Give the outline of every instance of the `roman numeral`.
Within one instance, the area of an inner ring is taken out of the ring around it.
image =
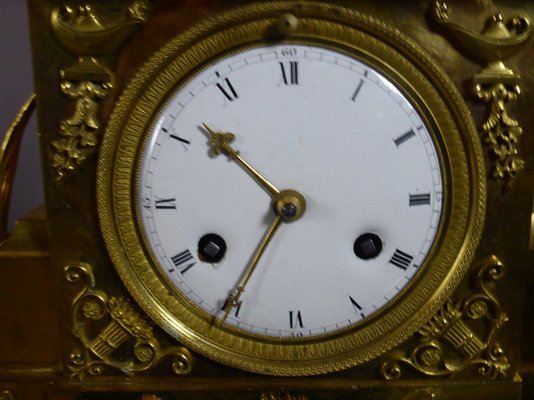
[[[409,194],[409,206],[428,205],[430,205],[431,201],[431,197],[430,193],[425,193],[421,194]]]
[[[410,130],[402,135],[395,139],[394,140],[395,145],[398,147],[402,144],[416,135],[416,133],[412,130],[414,129],[410,129]]]
[[[152,205],[150,197],[146,197],[142,199],[143,207],[143,208],[148,209],[150,209]]]
[[[170,137],[184,144],[186,144],[188,145],[192,143],[188,140],[180,137],[176,135],[171,134]]]
[[[191,143],[190,141],[177,135],[173,128],[173,133],[170,134],[169,137],[181,143],[187,149],[186,145],[190,145]],[[164,128],[162,128],[162,131],[166,133],[170,132],[167,130],[169,129]]]
[[[241,300],[236,303],[234,300],[234,296],[230,295],[225,302],[221,309],[224,311],[226,310],[230,303],[233,303],[231,314],[232,312],[236,318],[239,318],[239,314],[243,301]]]
[[[349,299],[356,313],[357,313],[362,310],[362,308],[349,294]]]
[[[396,249],[396,250],[389,262],[394,265],[402,269],[406,270],[409,266],[412,260],[413,260],[413,256],[410,255],[398,249]]]
[[[171,260],[175,266],[179,269],[181,274],[184,274],[193,267],[196,263],[193,256],[190,251],[187,249],[171,257]]]
[[[351,304],[354,310],[355,314],[360,314],[361,318],[365,318],[365,315],[361,312],[362,308],[355,300],[352,296],[348,295]]]
[[[291,310],[289,312],[290,328],[293,329],[300,328],[304,328],[303,323],[303,321],[301,311],[295,311]]]
[[[355,102],[358,95],[363,85],[364,81],[365,80],[361,79],[351,99],[354,103]]]
[[[286,85],[297,85],[299,84],[298,79],[298,62],[294,61],[292,61],[288,63],[287,71],[286,66],[283,62],[279,62],[281,68],[282,76],[283,83]]]
[[[156,198],[155,203],[155,208],[158,209],[176,209],[176,198]]]
[[[222,82],[218,82],[216,85],[218,88],[227,99],[227,100],[232,101],[236,100],[239,97],[236,91],[231,83],[228,78],[225,78]],[[221,76],[220,75],[217,71],[216,74],[219,78]]]

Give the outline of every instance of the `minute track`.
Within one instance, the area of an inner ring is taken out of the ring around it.
[[[291,327],[306,336],[328,335],[347,328],[347,319],[354,323],[369,318],[384,305],[384,297],[393,298],[417,271],[411,265],[423,262],[427,252],[420,250],[438,229],[432,225],[432,215],[440,215],[440,203],[425,208],[442,186],[429,165],[438,165],[431,138],[411,106],[379,73],[356,61],[322,48],[294,45],[291,60],[279,54],[289,46],[248,50],[210,66],[175,95],[161,115],[158,126],[165,126],[167,137],[187,146],[187,152],[179,151],[179,146],[161,146],[157,158],[150,163],[154,175],[151,193],[162,190],[163,181],[169,186],[164,190],[187,194],[174,199],[177,215],[172,220],[154,212],[156,228],[165,253],[177,258],[176,246],[187,247],[192,255],[200,238],[209,232],[222,232],[228,247],[225,257],[214,266],[201,260],[192,266],[186,261],[174,267],[191,291],[186,297],[215,320],[223,321],[230,329],[276,332],[275,336],[291,337]],[[274,211],[285,218],[291,218],[290,201],[281,203],[277,200],[286,187],[296,187],[312,199],[312,208],[302,218],[275,237],[243,291],[239,283],[240,277],[269,222],[265,217]],[[384,248],[373,258],[355,260],[353,247],[354,239],[366,231],[344,238],[333,235],[322,236],[319,245],[312,232],[331,231],[355,231],[372,222],[385,228],[388,242],[397,241],[399,248],[397,252]],[[305,115],[319,115],[327,110],[338,123],[323,126],[314,119],[304,120],[293,117],[295,108],[306,109]],[[339,172],[338,159],[353,165],[346,171],[359,171],[346,176],[358,182],[351,186],[342,186],[345,174]],[[369,104],[369,99],[379,99],[384,114],[379,123],[368,118],[378,111]],[[292,293],[298,293],[299,301],[314,309],[313,314],[302,308],[287,308],[292,302]],[[381,184],[371,187],[363,177],[375,175],[379,168],[389,172],[378,176]],[[392,138],[390,133],[400,126],[423,126],[416,133],[414,128]],[[373,210],[378,197],[387,200],[380,212],[364,213],[364,209]],[[306,275],[322,276],[322,280],[306,285],[300,283]],[[278,118],[264,118],[258,111],[274,108]],[[307,156],[297,158],[289,151],[296,146],[301,146]],[[357,106],[346,98],[349,81],[353,86],[349,99],[356,94]],[[317,167],[317,160],[329,153],[329,162]],[[353,188],[365,187],[366,197],[359,196]],[[363,269],[368,270],[366,282],[357,279]],[[334,269],[327,275],[320,266],[332,264]],[[335,299],[338,292],[351,293],[351,297]],[[339,99],[335,109],[324,99]],[[193,199],[200,199],[203,205],[199,211]],[[364,164],[360,155],[373,154]],[[342,189],[340,193],[328,191],[330,186]],[[328,212],[329,219],[321,219],[320,212]],[[413,186],[433,189],[416,192]],[[299,271],[298,265],[307,265],[307,270]],[[407,203],[414,211],[406,214]],[[389,265],[388,274],[380,271]],[[348,238],[349,246],[340,247]],[[345,251],[354,258],[345,259]],[[349,132],[344,126],[356,127]],[[379,187],[390,189],[380,193]],[[190,143],[173,138],[172,134]]]

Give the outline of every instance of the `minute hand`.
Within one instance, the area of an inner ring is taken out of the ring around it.
[[[233,148],[230,143],[235,139],[235,135],[231,133],[217,132],[210,128],[207,124],[203,123],[203,125],[210,135],[210,140],[212,152],[216,155],[222,152],[234,160],[256,179],[261,186],[264,187],[274,198],[280,194],[280,190],[277,188],[262,175],[243,158],[238,151]]]
[[[221,321],[224,322],[233,308],[239,305],[241,295],[244,291],[247,284],[265,250],[278,229],[283,219],[277,214],[268,229],[257,248],[241,279],[234,294],[230,295],[223,309],[225,313]]]

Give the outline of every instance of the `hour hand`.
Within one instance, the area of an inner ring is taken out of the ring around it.
[[[218,155],[224,152],[228,157],[234,158],[238,156],[239,152],[233,149],[230,144],[232,142],[235,140],[235,134],[231,133],[217,132],[211,130],[208,126],[204,124],[204,126],[210,134],[210,139],[211,151],[214,155]]]
[[[262,175],[243,158],[238,151],[233,148],[231,144],[235,138],[235,134],[231,133],[221,132],[216,131],[209,127],[207,124],[203,123],[204,127],[209,134],[211,148],[212,154],[217,155],[223,153],[235,161],[250,174],[251,174],[260,185],[274,197],[280,194],[280,190],[277,188]]]

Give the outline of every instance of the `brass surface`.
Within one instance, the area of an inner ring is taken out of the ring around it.
[[[70,265],[65,268],[65,280],[74,285],[81,284],[80,290],[72,302],[72,330],[83,346],[74,350],[70,355],[70,362],[68,366],[72,378],[84,379],[86,375],[98,376],[104,374],[107,368],[114,369],[128,375],[153,369],[163,358],[172,357],[172,361],[170,369],[174,375],[186,375],[191,372],[192,364],[192,357],[187,349],[179,346],[173,346],[166,348],[161,347],[154,335],[150,325],[129,303],[128,299],[109,296],[104,292],[97,289],[92,266],[86,263],[82,263],[75,265]]]
[[[235,138],[235,133],[216,132],[210,128],[207,124],[203,123],[203,125],[208,132],[210,136],[211,152],[214,156],[224,152],[230,159],[234,160],[256,179],[255,180],[272,196],[278,196],[281,191],[268,180],[241,156],[239,151],[235,150],[231,145],[231,143]]]
[[[14,400],[16,399],[12,391],[8,389],[4,390],[3,389],[0,393],[0,400]]]
[[[108,96],[113,87],[114,74],[100,63],[95,58],[116,50],[133,32],[139,24],[145,22],[147,17],[147,5],[144,0],[137,0],[127,9],[126,14],[112,20],[112,24],[106,25],[87,2],[76,9],[67,6],[54,8],[51,14],[51,28],[58,40],[66,50],[79,58],[75,65],[61,70],[61,77],[66,80],[61,82],[61,91],[76,103],[72,116],[61,121],[58,139],[52,141],[53,153],[53,164],[57,181],[61,180],[66,174],[75,171],[96,149],[100,141],[101,127],[98,116],[98,106],[100,101]]]
[[[245,289],[248,282],[260,260],[265,250],[278,230],[282,221],[282,217],[280,215],[276,215],[268,228],[251,259],[250,263],[247,266],[233,294],[230,295],[224,307],[225,312],[223,317],[221,323],[225,322],[229,314],[233,308],[239,307],[240,303],[240,298]]]
[[[336,6],[309,2],[298,4],[281,2],[252,5],[212,18],[169,43],[151,59],[127,87],[109,122],[101,148],[97,183],[100,221],[109,253],[125,285],[148,315],[169,333],[193,349],[220,362],[258,373],[277,375],[306,375],[331,372],[362,363],[381,354],[409,336],[431,317],[459,283],[470,264],[483,226],[485,203],[485,181],[481,150],[472,121],[457,91],[433,61],[414,43],[396,31],[390,30],[362,13]],[[444,173],[444,214],[436,241],[418,275],[388,306],[368,320],[343,332],[302,340],[281,340],[253,335],[235,328],[216,325],[161,276],[154,258],[146,248],[139,228],[136,207],[136,184],[138,152],[147,139],[145,133],[170,94],[205,63],[240,48],[260,46],[267,40],[280,40],[268,35],[281,16],[290,12],[299,20],[298,28],[291,36],[291,43],[310,43],[330,48],[362,59],[397,84],[416,107],[429,128],[438,148],[441,169]]]
[[[11,195],[18,157],[20,145],[24,131],[35,107],[35,96],[33,93],[22,107],[17,115],[9,127],[4,137],[0,150],[0,240],[4,239],[7,234],[7,226],[9,207],[11,200]]]
[[[501,181],[506,185],[510,185],[512,181],[525,166],[525,162],[519,155],[520,136],[524,133],[518,122],[509,116],[507,112],[507,103],[512,100],[516,100],[520,93],[520,76],[510,68],[506,67],[503,61],[508,58],[525,49],[528,40],[532,34],[532,27],[528,18],[521,16],[515,17],[506,25],[501,14],[496,14],[490,17],[482,34],[474,33],[456,23],[450,22],[449,15],[451,11],[445,2],[437,1],[434,8],[434,14],[439,23],[446,28],[465,48],[479,59],[486,63],[483,69],[475,74],[473,80],[473,88],[477,97],[488,104],[487,118],[480,128],[480,134],[483,142],[486,146],[491,165],[490,176]]]
[[[98,140],[116,103],[124,91],[131,93],[131,79],[158,49],[179,37],[189,43],[201,41],[207,30],[189,29],[229,9],[250,4],[248,0],[201,0],[189,1],[159,0],[150,2],[150,16],[121,45],[95,59],[99,73],[92,76],[90,68],[78,68],[80,81],[65,77],[65,72],[78,64],[80,56],[64,46],[51,30],[51,17],[56,9],[63,10],[66,5],[76,12],[80,6],[89,6],[105,26],[111,26],[122,20],[132,0],[71,0],[27,0],[34,58],[35,88],[39,102],[37,109],[46,199],[46,220],[43,212],[18,221],[15,231],[0,245],[0,391],[9,390],[16,399],[72,400],[76,399],[105,400],[150,398],[150,392],[160,399],[200,400],[257,400],[264,396],[305,396],[308,400],[385,399],[397,400],[420,399],[530,399],[534,390],[534,273],[534,263],[529,247],[534,186],[533,162],[534,92],[534,46],[532,40],[523,42],[520,50],[506,60],[505,68],[520,76],[521,95],[508,103],[483,103],[473,92],[473,78],[484,62],[463,47],[453,33],[436,22],[433,15],[434,0],[332,0],[332,4],[343,5],[369,15],[382,31],[387,30],[391,39],[398,30],[422,47],[460,96],[454,97],[454,102],[467,105],[469,112],[455,114],[454,119],[472,118],[480,128],[492,113],[491,106],[500,107],[524,129],[516,154],[524,162],[507,191],[502,191],[502,181],[491,179],[487,182],[486,217],[479,248],[469,250],[475,260],[483,260],[494,253],[507,268],[505,277],[487,286],[509,318],[495,337],[505,351],[508,364],[507,376],[494,381],[483,378],[471,367],[445,378],[426,376],[404,363],[401,379],[387,381],[381,376],[378,358],[340,372],[310,377],[269,377],[244,372],[213,362],[193,351],[194,367],[189,375],[176,376],[165,361],[146,372],[128,374],[107,365],[101,375],[87,375],[83,381],[72,377],[68,367],[73,349],[87,350],[73,333],[72,303],[83,282],[71,283],[65,279],[64,265],[91,264],[98,288],[110,298],[127,298],[129,304],[142,315],[114,270],[101,237],[95,194],[96,157],[89,157],[58,184],[52,143],[62,138],[59,128],[63,122],[73,117],[77,101],[66,97],[61,90],[62,81],[94,82],[114,74],[113,85],[106,97],[97,101]],[[518,0],[448,0],[456,24],[462,27],[482,27],[490,15],[519,16],[531,21],[534,16],[534,2]],[[450,296],[443,296],[434,312],[418,326],[424,326],[450,299],[457,313],[456,301],[474,295],[471,279],[475,265]],[[144,317],[162,348],[184,345]],[[420,343],[421,335],[404,336],[394,349],[407,355]],[[468,319],[467,325],[482,343],[488,343],[479,323]],[[94,320],[78,320],[94,333]],[[290,41],[292,32],[278,28],[278,33]],[[278,15],[272,19],[284,25],[288,17]],[[514,93],[514,85],[503,81],[508,92]],[[493,170],[492,160],[487,160],[488,172]],[[304,0],[298,0],[293,4],[309,4]],[[84,65],[95,66],[90,58]],[[459,197],[466,192],[456,191]]]
[[[258,400],[309,400],[307,396],[301,395],[281,394],[275,394],[269,393],[271,394],[263,394],[262,393]]]
[[[495,379],[506,377],[510,366],[501,347],[496,340],[496,336],[508,318],[489,287],[492,282],[502,278],[504,274],[504,265],[493,256],[480,262],[478,268],[474,273],[474,293],[457,301],[448,300],[438,313],[418,331],[419,338],[417,346],[407,351],[394,351],[386,354],[382,363],[381,372],[386,379],[399,379],[402,375],[402,365],[410,366],[423,375],[434,376],[448,376],[460,373],[469,368],[474,369],[482,378]],[[476,329],[477,321],[484,322],[483,329]]]

